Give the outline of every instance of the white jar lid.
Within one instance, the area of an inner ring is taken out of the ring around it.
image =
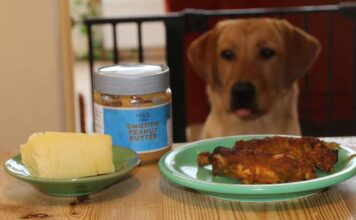
[[[164,91],[168,88],[170,84],[169,79],[169,69],[166,65],[144,64],[123,64],[121,65],[116,65],[99,68],[95,71],[94,76],[94,90],[104,94],[121,95],[140,95],[147,94]]]

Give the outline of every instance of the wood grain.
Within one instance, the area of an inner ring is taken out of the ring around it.
[[[79,197],[52,197],[38,191],[30,185],[20,181],[6,174],[4,169],[0,169],[0,219],[131,219],[208,219],[286,219],[354,219],[356,215],[356,177],[328,189],[320,193],[301,199],[285,202],[263,203],[245,203],[225,201],[211,198],[191,190],[173,184],[161,177],[157,164],[152,164],[139,167],[133,174],[123,180],[100,192],[89,196]],[[356,138],[338,139],[338,141],[356,146]],[[2,164],[15,153],[0,153],[0,160]]]

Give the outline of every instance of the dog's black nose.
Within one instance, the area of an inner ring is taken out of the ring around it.
[[[253,104],[254,98],[255,100],[256,91],[255,87],[251,82],[247,82],[243,81],[245,82],[238,82],[233,85],[231,89],[231,106],[232,110],[235,110],[241,108],[251,108]]]

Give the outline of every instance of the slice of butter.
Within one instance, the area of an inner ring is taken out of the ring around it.
[[[67,132],[46,132],[42,133],[36,133],[30,136],[27,143],[21,146],[21,153],[22,161],[32,175],[36,177],[43,178],[63,179],[66,178],[76,178],[96,175],[114,172],[115,168],[113,163],[112,142],[111,136],[100,134],[66,133]]]

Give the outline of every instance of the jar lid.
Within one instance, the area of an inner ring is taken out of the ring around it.
[[[143,64],[124,64],[120,65],[116,65],[103,67],[96,70],[94,74],[94,90],[95,90],[101,93],[117,95],[140,95],[147,94],[164,91],[168,88],[170,84],[169,79],[169,69],[166,65]]]

